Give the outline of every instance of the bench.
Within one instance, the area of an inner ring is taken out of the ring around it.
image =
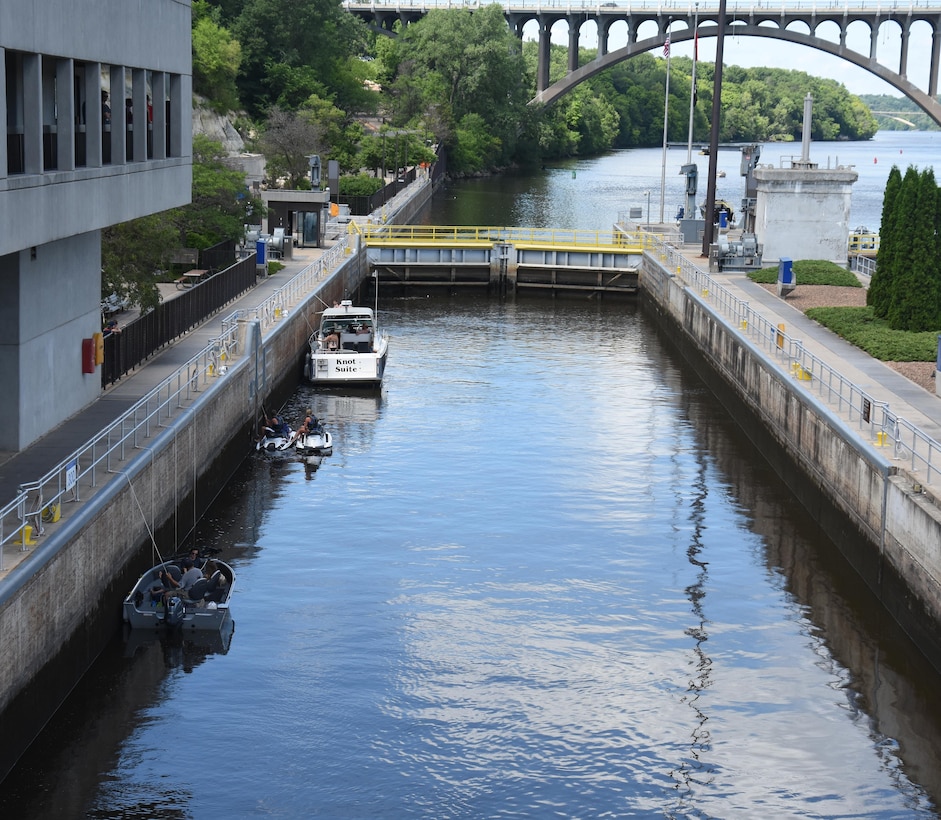
[[[174,281],[179,290],[191,287],[199,283],[208,277],[209,271],[204,269],[192,269]]]

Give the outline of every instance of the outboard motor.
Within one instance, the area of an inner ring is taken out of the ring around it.
[[[173,596],[166,601],[164,611],[164,619],[165,625],[169,628],[176,628],[182,624],[185,612],[185,605],[183,600],[177,596]]]

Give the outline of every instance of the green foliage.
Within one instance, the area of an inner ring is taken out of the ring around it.
[[[394,77],[391,83],[392,116],[395,126],[423,126],[434,131],[435,139],[451,147],[451,166],[458,171],[472,171],[501,166],[513,160],[516,154],[521,126],[528,118],[527,106],[533,82],[523,58],[519,41],[507,26],[501,6],[492,4],[473,11],[466,9],[434,9],[421,20],[403,29],[396,46],[383,48],[382,56],[386,64],[377,74]]]
[[[221,114],[239,107],[238,93],[235,82],[241,60],[241,47],[228,30],[220,26],[213,18],[212,10],[204,0],[195,0],[193,10],[192,48],[193,56],[193,79],[194,91],[209,100],[213,109]]]
[[[476,172],[486,170],[492,166],[492,162],[499,154],[499,141],[489,131],[483,118],[477,114],[466,114],[461,120],[455,131],[455,143],[453,147],[451,158],[457,169],[466,172]]]
[[[145,312],[159,304],[160,298],[155,275],[160,269],[168,267],[169,250],[180,246],[176,226],[163,214],[155,214],[106,228],[102,232],[102,298],[113,293],[128,297]]]
[[[331,99],[342,108],[351,106],[363,96],[362,86],[350,70],[349,56],[362,52],[367,38],[364,24],[346,11],[339,0],[253,0],[245,3],[233,24],[233,31],[241,44],[243,57],[238,82],[242,104],[257,118],[273,103],[288,109],[294,108],[313,94]]]
[[[349,196],[370,196],[375,193],[383,187],[383,180],[366,174],[342,176],[339,181],[339,194]]]
[[[835,263],[825,260],[798,260],[793,262],[792,269],[798,286],[827,286],[862,287],[856,275]],[[778,267],[769,267],[747,273],[749,278],[756,282],[764,284],[773,284],[777,282],[778,276]]]
[[[263,214],[262,201],[247,199],[244,175],[225,166],[222,145],[202,135],[195,135],[193,142],[193,167],[192,200],[189,205],[117,225],[102,231],[102,295],[106,296],[113,292],[129,296],[145,310],[159,303],[156,275],[158,271],[167,269],[172,251],[183,247],[207,248],[227,239],[236,240],[241,236],[248,207],[256,214]]]
[[[934,130],[941,128],[931,117],[914,103],[906,97],[887,95],[868,94],[859,96],[861,103],[866,106],[876,118],[880,130],[894,131],[903,130],[917,130],[921,131]]]
[[[874,315],[880,318],[887,318],[892,292],[892,281],[895,264],[894,260],[902,244],[896,239],[897,232],[904,227],[898,223],[897,217],[900,215],[896,208],[896,201],[901,190],[902,176],[898,166],[892,166],[888,177],[884,196],[880,232],[880,245],[877,255],[877,269],[872,278],[867,294],[867,304],[873,308]]]
[[[937,266],[938,262],[935,233],[938,191],[933,172],[930,168],[918,173],[911,167],[903,179],[900,203],[903,207],[912,202],[908,215],[907,245],[903,263],[895,265],[894,282],[887,319],[893,328],[914,331],[924,331],[941,327]],[[912,187],[910,194],[906,186]]]
[[[807,316],[823,325],[875,358],[884,361],[934,361],[936,357],[938,330],[915,333],[893,329],[886,321],[876,317],[871,307],[844,307],[814,308],[805,312]]]

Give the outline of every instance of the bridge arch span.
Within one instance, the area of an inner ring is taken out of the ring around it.
[[[847,61],[873,74],[898,90],[926,112],[937,124],[941,126],[941,104],[902,76],[877,62],[874,56],[868,57],[846,47],[844,43],[833,43],[810,34],[773,26],[738,22],[731,15],[725,35],[762,37],[798,44],[822,51]],[[600,56],[594,60],[573,70],[563,78],[537,94],[531,104],[550,105],[583,81],[633,56],[664,47],[667,33],[663,32],[655,37],[629,43],[624,47]],[[693,40],[694,33],[689,29],[671,29],[670,34],[671,43]],[[713,25],[699,26],[699,38],[716,37]],[[818,15],[814,21],[806,21],[812,32],[831,16]],[[933,52],[938,46],[933,44]]]

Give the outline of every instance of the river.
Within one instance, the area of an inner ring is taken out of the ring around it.
[[[285,409],[290,419],[312,406],[333,432],[335,453],[314,470],[288,457],[248,458],[199,527],[197,543],[220,550],[238,571],[233,632],[213,642],[116,638],[0,789],[3,817],[174,818],[818,817],[937,818],[941,789],[939,677],[885,615],[708,390],[647,321],[637,302],[415,296],[379,301],[393,347],[381,396],[345,395],[299,388]],[[659,150],[576,161],[529,176],[464,182],[442,192],[429,211],[436,222],[606,227],[660,174]],[[911,156],[931,148],[896,134],[844,153],[881,150]],[[878,203],[853,203],[859,221],[878,224]]]

